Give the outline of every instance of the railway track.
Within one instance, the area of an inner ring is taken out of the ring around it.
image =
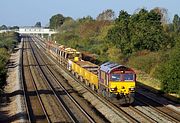
[[[151,100],[155,102],[164,107],[165,107],[173,112],[174,112],[178,115],[180,115],[180,104],[175,100],[174,102],[174,99],[170,100],[169,101],[169,97],[167,98],[162,94],[160,93],[162,92],[158,92],[154,90],[148,88],[145,86],[139,85],[137,86],[138,92],[138,93],[142,94]]]
[[[141,122],[142,123],[142,122],[149,123],[156,123],[156,121],[152,118],[149,116],[138,110],[132,106],[117,106],[117,107],[127,113],[127,115],[129,115],[133,117],[133,118],[137,120],[137,122]]]
[[[40,91],[41,89],[43,94],[44,91],[44,95],[41,96],[44,96],[44,102],[47,109],[47,111],[50,116],[51,122],[77,122],[76,116],[75,118],[74,115],[66,109],[64,103],[59,99],[57,94],[52,87],[50,83],[50,80],[47,78],[51,77],[44,73],[44,72],[42,68],[44,65],[45,64],[40,64],[39,61],[38,61],[30,42],[31,42],[31,39],[29,39],[29,44],[31,48],[32,59],[33,59],[36,65],[37,72],[34,74],[39,74],[39,78],[36,78],[39,80],[37,84],[39,84]],[[41,77],[41,81],[40,79]]]
[[[147,107],[148,107],[153,111],[151,112],[155,112],[155,114],[157,114],[163,118],[159,118],[161,119],[165,121],[165,122],[169,121],[167,122],[178,122],[176,123],[180,122],[180,114],[172,109],[169,108],[156,101],[155,101],[152,99],[142,94],[137,92],[136,95],[139,98],[136,98],[136,101],[142,104]]]
[[[73,122],[87,122],[94,123],[93,117],[92,119],[88,114],[75,100],[63,86],[59,81],[52,71],[46,64],[39,52],[38,53],[35,47],[37,46],[32,43],[30,44],[32,45],[31,48],[33,46],[32,50],[36,60],[40,66],[40,64],[44,64],[44,66],[40,67],[41,70],[43,75],[44,75],[47,80],[49,86],[63,107],[63,108],[69,116]],[[68,103],[68,105],[67,106],[67,102],[72,102],[70,103],[72,104]],[[72,108],[69,108],[70,107]]]
[[[22,81],[23,88],[25,101],[26,106],[27,116],[28,122],[41,122],[45,123],[46,122],[50,122],[49,118],[46,111],[41,99],[32,75],[30,68],[29,60],[28,59],[28,55],[29,49],[27,45],[27,38],[24,38],[23,44],[22,59],[23,68],[22,71],[22,75],[24,75]]]
[[[40,67],[33,59],[32,52],[30,52],[31,50],[31,48],[27,48],[23,51],[28,50],[30,50],[27,55],[23,55],[27,58],[26,61],[24,57],[23,62],[24,60],[27,64],[23,66],[26,71],[25,70],[24,74],[26,77],[25,83],[26,82],[28,82],[28,84],[24,84],[25,95],[27,111],[28,117],[27,115],[28,122],[70,122],[76,122],[75,120],[70,118],[71,117],[66,114],[68,113],[65,113],[64,108],[63,110],[59,104],[61,103],[57,101],[56,95],[53,95],[53,94],[50,89],[48,89],[44,86],[47,86],[44,84],[45,80],[42,80],[42,75],[37,72],[41,72],[36,69]],[[40,105],[38,105],[35,93],[35,90],[31,90],[33,86],[35,87],[36,85],[36,89],[37,95],[40,94],[39,98],[38,98],[40,102]],[[44,107],[43,111],[47,112],[43,114],[41,110],[41,107]],[[28,66],[30,66],[29,71],[29,73],[26,68]],[[34,85],[31,85],[31,80],[34,81]],[[29,39],[25,42],[29,43]],[[40,79],[37,79],[38,78]]]

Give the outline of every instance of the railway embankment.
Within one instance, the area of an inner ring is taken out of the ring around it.
[[[21,79],[21,61],[22,43],[20,43],[11,55],[9,61],[7,65],[8,70],[7,75],[7,83],[5,87],[2,95],[2,99],[0,105],[0,122],[23,122],[24,120],[25,114],[26,116],[25,111],[23,105],[24,101],[23,97]]]
[[[160,80],[157,79],[152,77],[148,74],[144,72],[143,72],[140,70],[134,69],[137,75],[137,80],[136,85],[140,87],[141,88],[147,89],[148,90],[152,92],[153,93],[158,94],[158,95],[166,98],[177,103],[180,103],[180,96],[179,98],[177,94],[167,93],[163,92],[161,89],[161,84]]]

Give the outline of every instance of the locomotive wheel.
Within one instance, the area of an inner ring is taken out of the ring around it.
[[[123,97],[124,101],[123,105],[124,104],[132,104],[134,101],[134,95],[132,94],[128,95],[127,95]]]

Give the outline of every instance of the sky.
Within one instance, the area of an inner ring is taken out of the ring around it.
[[[1,0],[0,3],[0,25],[15,26],[15,25],[20,26],[34,26],[36,22],[41,22],[42,26],[44,26],[48,25],[49,21],[50,18],[54,15],[59,13],[65,16],[65,17],[69,16],[75,19],[81,18],[89,15],[95,18],[99,15],[98,14],[107,9],[112,9],[115,13],[117,17],[118,15],[120,10],[124,10],[128,12],[129,14],[133,14],[136,9],[141,8],[145,8],[148,10],[150,10],[156,7],[160,7],[165,8],[168,10],[168,16],[172,21],[174,14],[176,14],[180,15],[180,0]]]

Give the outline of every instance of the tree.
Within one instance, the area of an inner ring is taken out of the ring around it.
[[[131,16],[131,22],[130,26],[132,34],[131,36],[131,40],[133,44],[134,48],[134,51],[143,50],[147,49],[145,50],[155,51],[159,50],[162,42],[164,41],[163,34],[164,34],[162,29],[161,20],[161,16],[155,12],[153,11],[148,12],[147,10],[143,9],[138,12],[140,13]]]
[[[117,19],[115,20],[115,24],[114,28],[110,29],[108,32],[107,37],[107,41],[111,42],[112,43],[116,46],[118,47],[116,48],[120,48],[123,54],[127,54],[131,53],[130,35],[130,31],[128,26],[129,24],[130,15],[125,11],[121,10],[119,15]]]
[[[65,21],[73,21],[75,20],[71,17],[65,17]]]
[[[14,27],[9,27],[9,29],[14,30],[19,29],[19,26],[12,26]]]
[[[3,26],[0,26],[0,30],[7,30],[9,28],[5,25],[1,25]]]
[[[68,32],[69,33],[73,32],[77,25],[76,20],[75,22],[72,18],[68,17],[69,18],[66,18],[64,22],[60,28],[61,32],[59,33],[63,33]]]
[[[87,16],[79,19],[78,18],[78,22],[83,23],[95,21],[94,20],[91,16]]]
[[[165,33],[163,29],[163,27],[161,23],[161,15],[156,12],[153,10],[152,9],[149,13],[146,9],[141,9],[138,13],[131,15],[124,11],[120,11],[118,18],[116,18],[115,22],[115,26],[111,29],[108,32],[107,36],[107,40],[115,45],[119,48],[120,48],[122,52],[124,55],[128,55],[132,53],[132,52],[136,52],[140,50],[140,51],[144,50],[157,51],[168,46],[170,42],[168,37]]]
[[[50,28],[53,29],[59,29],[62,24],[64,23],[65,19],[65,17],[61,14],[57,14],[53,16],[50,18]]]
[[[10,32],[6,33],[1,33],[0,36],[0,87],[1,89],[4,84],[5,84],[6,80],[7,64],[10,54],[15,45],[18,41],[17,42],[18,38],[18,34],[14,32]]]
[[[41,27],[41,22],[37,22],[35,25],[35,27]]]
[[[108,49],[107,53],[108,55],[108,59],[112,60],[111,61],[119,63],[121,59],[121,63],[122,62],[123,56],[120,49],[115,47],[116,46],[112,46],[112,47]]]
[[[175,33],[179,33],[180,31],[180,17],[176,14],[174,15],[173,24],[173,29]]]
[[[115,12],[113,11],[114,10],[108,9],[104,11],[98,15],[96,19],[99,21],[105,20],[110,21],[114,20],[115,16]]]
[[[8,60],[9,56],[8,51],[6,49],[2,48],[0,48],[0,88],[3,86],[6,81],[6,72],[7,72],[6,68],[6,64]]]
[[[163,8],[157,7],[153,9],[150,11],[154,11],[156,13],[161,16],[161,22],[164,26],[165,25],[167,24],[169,20],[168,15],[168,10],[165,8]]]
[[[180,40],[179,38],[176,45],[170,53],[169,58],[166,62],[161,65],[158,70],[158,74],[157,74],[159,79],[161,80],[162,90],[166,92],[175,93],[180,95],[180,73],[179,75],[180,71]]]

